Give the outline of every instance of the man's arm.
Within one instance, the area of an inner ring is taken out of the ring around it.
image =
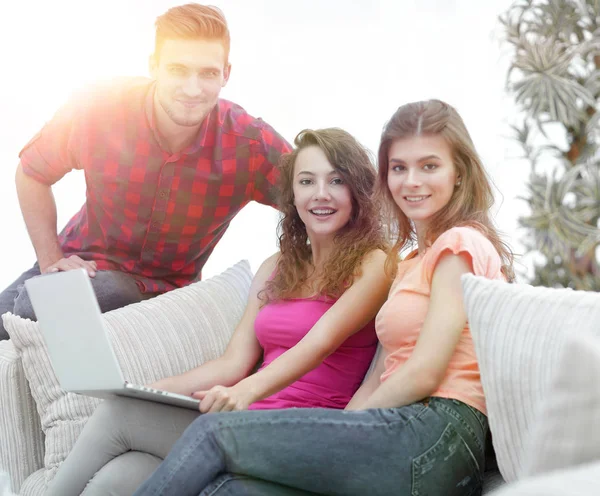
[[[262,140],[255,157],[256,170],[254,178],[254,183],[253,200],[263,204],[277,208],[275,190],[279,174],[279,168],[281,157],[291,152],[293,147],[286,140],[267,124],[263,122],[263,129],[261,130]]]
[[[75,256],[70,257],[65,259],[57,235],[57,210],[51,186],[40,182],[25,174],[20,162],[15,177],[17,193],[22,214],[42,273],[69,270],[82,267],[87,269],[90,276],[95,276],[96,262],[87,262]]]
[[[59,108],[54,115],[24,147],[19,154],[20,161],[16,173],[16,184],[18,197],[23,217],[39,263],[41,273],[63,271],[84,267],[92,278],[95,274],[96,266],[95,262],[87,262],[74,255],[65,259],[57,235],[57,211],[51,186],[73,169],[82,169],[83,165],[79,163],[81,139],[87,136],[85,124],[102,100],[96,88],[92,87],[75,92],[67,103]]]
[[[21,164],[19,163],[16,174],[16,185],[20,208],[42,272],[63,257],[57,234],[57,212],[54,197],[50,186],[42,183],[28,176],[24,172]]]

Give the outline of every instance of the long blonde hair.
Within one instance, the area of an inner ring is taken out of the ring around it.
[[[359,270],[361,260],[369,252],[377,248],[386,249],[378,204],[373,197],[376,178],[375,168],[366,150],[346,131],[335,127],[317,130],[302,130],[294,140],[296,147],[293,152],[282,157],[279,167],[278,207],[282,215],[278,228],[280,255],[274,277],[267,282],[265,290],[260,295],[264,304],[270,301],[293,297],[307,281],[312,254],[306,229],[295,207],[293,190],[295,162],[300,150],[312,146],[317,146],[324,152],[331,165],[341,176],[350,189],[352,197],[352,213],[349,221],[334,237],[335,249],[324,265],[324,271],[317,286],[317,294],[334,298],[339,297],[352,283]]]
[[[406,104],[398,108],[384,128],[381,139],[378,154],[378,173],[377,190],[385,209],[385,216],[389,224],[395,227],[397,239],[388,256],[386,268],[390,274],[394,274],[397,267],[398,255],[400,251],[415,244],[416,240],[416,233],[410,220],[395,203],[388,186],[387,181],[389,166],[389,150],[393,142],[400,139],[417,136],[442,136],[451,148],[453,161],[457,174],[461,179],[460,186],[456,187],[448,204],[434,215],[425,234],[426,245],[430,246],[442,233],[455,226],[469,225],[478,229],[488,238],[501,257],[503,274],[510,281],[514,280],[513,261],[514,257],[510,248],[501,238],[490,216],[490,210],[494,202],[490,181],[462,119],[453,107],[439,100],[429,100]]]

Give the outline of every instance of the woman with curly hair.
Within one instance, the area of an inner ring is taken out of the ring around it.
[[[388,258],[388,273],[396,274],[388,298],[376,317],[376,331],[383,350],[374,369],[344,410],[323,409],[247,412],[200,416],[185,432],[161,465],[135,495],[205,496],[219,494],[252,495],[293,495],[388,496],[392,495],[471,496],[481,495],[484,464],[484,446],[488,428],[484,393],[462,298],[461,275],[471,273],[491,279],[512,280],[512,255],[495,230],[489,214],[493,199],[489,180],[462,119],[452,106],[437,100],[407,104],[397,110],[384,129],[380,144],[378,186],[390,214],[389,227],[398,238]],[[406,254],[400,262],[398,253]]]
[[[247,307],[223,355],[183,374],[158,381],[152,387],[199,398],[201,413],[296,408],[316,408],[343,409],[359,387],[373,358],[377,343],[373,319],[385,300],[391,281],[385,274],[386,246],[373,193],[376,173],[367,151],[343,129],[303,130],[295,139],[296,149],[280,163],[279,205],[282,215],[279,241],[280,251],[265,261],[259,269],[252,283]],[[177,439],[199,414],[186,409],[128,398],[117,398],[103,402],[89,420],[72,451],[51,483],[48,494],[64,496],[84,494],[130,494],[157,467]],[[252,373],[262,359],[262,366]]]

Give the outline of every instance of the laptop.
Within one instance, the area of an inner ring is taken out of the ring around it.
[[[66,391],[99,398],[106,398],[113,395],[129,397],[173,405],[199,411],[199,400],[186,396],[129,383],[124,378],[105,328],[98,302],[85,268],[68,271],[42,275],[25,281],[25,285],[27,290],[47,347],[50,360],[61,387]]]

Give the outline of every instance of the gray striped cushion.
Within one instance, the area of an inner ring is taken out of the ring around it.
[[[19,495],[22,496],[43,496],[46,490],[45,475],[44,477],[45,469],[40,469],[28,477],[21,488]]]
[[[528,458],[525,469],[526,475],[533,475],[600,460],[600,338],[590,333],[584,332],[570,337],[565,344],[564,353],[546,399],[541,406],[541,415],[534,427],[531,442],[527,447]]]
[[[146,384],[166,376],[181,373],[222,354],[245,308],[252,276],[248,262],[242,261],[218,276],[103,315],[107,329],[125,378],[133,383]],[[36,323],[5,313],[4,324],[21,356],[25,373],[35,400],[45,435],[45,479],[47,484],[68,454],[86,421],[100,400],[64,392],[59,386],[49,361],[45,345]]]
[[[11,474],[13,490],[18,491],[22,483],[28,475],[43,465],[43,438],[40,431],[40,419],[36,412],[36,408],[27,383],[21,361],[11,341],[0,341],[0,405],[2,417],[0,424],[0,470],[4,470]]]
[[[525,449],[533,426],[538,419],[540,405],[547,396],[553,374],[556,370],[566,337],[570,334],[587,330],[598,335],[600,331],[600,294],[569,290],[534,287],[523,284],[510,284],[474,276],[469,274],[462,277],[465,305],[476,349],[487,406],[490,425],[499,468],[505,480],[513,481],[522,476],[526,460]]]

